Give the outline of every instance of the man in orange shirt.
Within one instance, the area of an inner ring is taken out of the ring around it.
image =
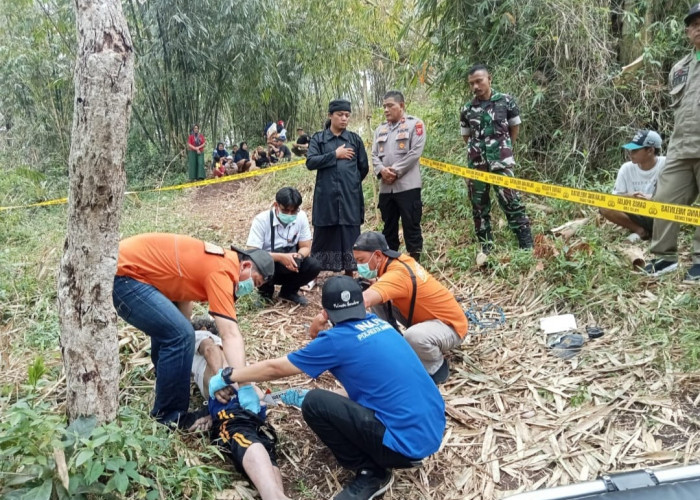
[[[243,250],[232,246],[230,250],[183,235],[148,233],[127,238],[120,243],[118,260],[113,292],[113,302],[119,316],[151,337],[151,356],[156,372],[156,395],[151,415],[161,423],[185,426],[193,416],[186,417],[189,406],[190,374],[194,351],[195,335],[190,320],[193,301],[207,302],[223,342],[224,355],[229,365],[239,369],[245,366],[245,344],[236,320],[235,299],[247,294],[271,279],[274,273],[274,263],[268,253],[261,250]],[[252,386],[246,385],[239,392],[240,405],[255,413],[259,412],[259,400]]]
[[[417,354],[429,374],[437,384],[444,382],[449,376],[449,367],[444,353],[462,344],[467,333],[468,323],[465,314],[451,292],[442,285],[411,257],[389,249],[386,239],[381,233],[370,231],[360,235],[352,248],[360,276],[374,283],[362,294],[366,307],[373,307],[374,312],[391,323],[393,319],[405,327],[404,337]]]

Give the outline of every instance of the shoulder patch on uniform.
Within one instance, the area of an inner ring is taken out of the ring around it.
[[[420,136],[424,133],[424,129],[423,124],[421,121],[418,121],[415,126],[416,134]]]
[[[678,85],[686,82],[689,72],[689,66],[683,66],[673,72],[671,87],[675,87]]]
[[[224,249],[220,246],[208,242],[204,242],[204,247],[205,253],[223,256],[225,255],[225,253]]]

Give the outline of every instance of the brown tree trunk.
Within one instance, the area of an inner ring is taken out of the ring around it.
[[[78,52],[74,76],[75,96],[69,165],[70,185],[67,228],[58,282],[58,300],[61,329],[61,347],[66,375],[68,416],[71,421],[81,416],[95,415],[100,422],[114,419],[118,409],[119,363],[116,318],[111,295],[118,251],[120,215],[125,187],[125,172],[123,166],[131,111],[134,76],[134,54],[131,39],[120,3],[109,0],[74,0],[78,38]]]

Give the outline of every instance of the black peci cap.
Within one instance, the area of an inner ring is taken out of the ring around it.
[[[329,107],[328,111],[330,115],[331,114],[337,111],[344,111],[351,112],[351,105],[350,101],[343,99],[335,99],[329,103]]]

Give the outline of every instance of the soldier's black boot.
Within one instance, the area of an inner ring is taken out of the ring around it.
[[[520,249],[532,249],[534,245],[530,227],[529,225],[521,227],[515,231],[518,241]]]
[[[493,241],[492,234],[490,230],[483,231],[479,231],[476,236],[481,244],[481,249],[483,253],[488,255],[493,249]]]

